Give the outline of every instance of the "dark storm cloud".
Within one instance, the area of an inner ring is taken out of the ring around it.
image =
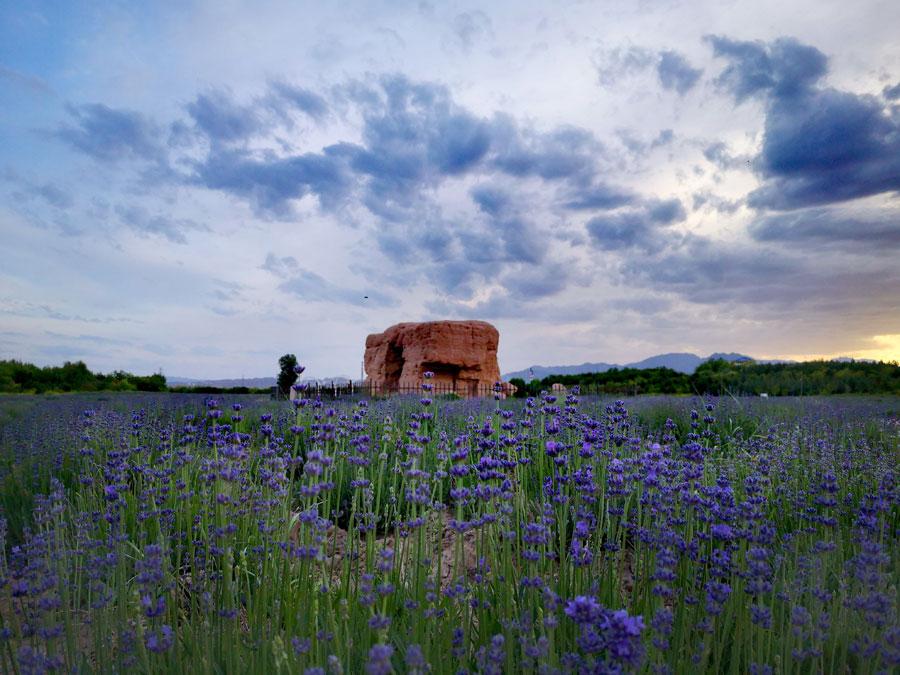
[[[838,213],[832,208],[814,208],[763,217],[751,224],[749,230],[754,239],[761,242],[777,242],[802,245],[805,251],[813,247],[831,247],[838,251],[854,251],[874,255],[895,255],[900,248],[900,215],[891,212],[865,217],[860,217]]]
[[[758,208],[786,209],[844,201],[861,197],[900,190],[900,117],[889,116],[875,97],[827,89],[808,93],[799,100],[775,100],[768,111],[761,160],[761,168],[768,180],[748,197],[748,204]]]
[[[70,104],[66,108],[73,124],[60,126],[53,134],[74,148],[98,160],[115,162],[119,160],[128,159],[154,161],[159,159],[164,153],[159,141],[160,131],[155,124],[138,112],[120,109],[114,109],[102,104],[95,103],[75,106]]]
[[[730,91],[738,102],[760,93],[770,91],[777,97],[793,96],[806,91],[827,72],[827,56],[814,47],[802,44],[794,38],[780,38],[771,43],[739,41],[722,36],[706,36],[706,40],[711,44],[715,56],[727,59],[730,63],[716,79],[717,84]]]
[[[766,103],[766,120],[761,154],[755,165],[765,179],[764,184],[749,195],[748,204],[754,208],[784,210],[844,201],[876,194],[900,190],[900,116],[886,109],[882,100],[872,95],[861,95],[819,86],[819,81],[827,72],[827,58],[821,51],[790,38],[783,38],[770,43],[736,41],[723,37],[707,37],[716,55],[730,62],[716,81],[732,94],[738,103],[752,96],[762,97]]]
[[[702,69],[692,67],[684,56],[674,51],[664,51],[659,54],[657,66],[657,74],[663,88],[676,91],[679,95],[683,95],[693,88],[699,80],[702,73]]]
[[[663,231],[666,226],[685,219],[686,213],[682,203],[676,199],[659,201],[651,200],[639,208],[594,217],[586,223],[586,228],[594,246],[602,250],[617,251],[634,248],[650,253],[656,253],[663,249],[672,238]]]

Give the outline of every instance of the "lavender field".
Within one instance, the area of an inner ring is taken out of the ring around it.
[[[895,398],[741,399],[639,398],[625,402],[568,396],[522,400],[446,400],[431,396],[427,380],[420,398],[278,402],[252,397],[219,398],[168,394],[0,398],[0,672],[203,673],[558,673],[673,672],[747,673],[895,672],[900,664],[898,454],[900,401]]]

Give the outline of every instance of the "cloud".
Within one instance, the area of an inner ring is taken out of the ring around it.
[[[31,189],[34,194],[42,198],[49,204],[59,209],[66,209],[70,207],[74,204],[74,199],[68,192],[51,183],[42,183],[44,184],[34,185]]]
[[[543,260],[546,252],[546,244],[534,223],[522,213],[519,207],[505,191],[489,187],[479,186],[472,189],[473,200],[487,219],[487,226],[480,237],[469,237],[465,247],[469,257],[475,259],[481,258],[485,262],[507,262],[537,264]],[[492,246],[486,242],[486,237],[498,244],[502,243],[502,247]],[[482,255],[487,251],[492,251],[488,256]]]
[[[668,225],[686,219],[686,213],[681,201],[677,199],[671,199],[667,200],[651,200],[644,206],[651,222],[662,225]]]
[[[348,304],[359,307],[385,307],[397,305],[396,300],[390,296],[374,289],[353,289],[337,285],[308,270],[297,268],[292,273],[291,277],[279,284],[279,289],[308,301],[319,302]]]
[[[492,141],[487,123],[454,103],[447,88],[437,84],[413,82],[403,76],[390,76],[381,79],[379,90],[368,89],[357,94],[356,101],[363,109],[364,123],[362,133],[365,145],[357,160],[357,169],[372,175],[377,184],[380,179],[379,172],[388,171],[386,183],[397,186],[442,175],[457,175],[474,167],[487,153]]]
[[[16,198],[20,200],[26,200],[37,197],[56,209],[64,210],[74,205],[74,199],[68,191],[51,182],[34,182],[25,178],[11,169],[7,169],[0,173],[0,181],[4,181],[18,187],[15,193]]]
[[[46,81],[39,77],[0,65],[0,79],[10,82],[33,93],[44,94],[52,94],[53,91]]]
[[[802,44],[792,38],[782,38],[770,43],[736,41],[723,37],[707,37],[716,55],[730,62],[716,80],[739,103],[751,96],[762,98],[766,106],[766,121],[761,153],[755,165],[766,181],[748,196],[748,205],[761,209],[787,210],[850,200],[867,196],[900,190],[900,117],[885,109],[883,101],[874,96],[857,94],[819,86],[819,81],[827,71],[827,57],[816,48]]]
[[[181,244],[187,244],[186,233],[190,231],[208,231],[207,227],[189,219],[170,218],[160,214],[151,214],[141,205],[119,205],[115,207],[115,211],[121,223],[143,236],[155,235],[163,237],[174,243]]]
[[[883,312],[887,306],[897,306],[896,290],[900,284],[900,275],[889,266],[870,262],[860,268],[859,263],[848,264],[842,256],[828,263],[801,255],[790,255],[765,247],[751,247],[690,235],[682,243],[651,261],[626,260],[622,268],[625,281],[676,294],[691,302],[708,305],[749,305],[759,308],[757,318],[764,320],[762,310],[782,316],[810,317],[820,313],[830,314],[846,312],[847,316]]]
[[[582,188],[578,188],[571,190],[563,204],[567,209],[576,210],[604,210],[613,209],[633,203],[637,197],[633,193],[623,188],[615,187],[601,182]]]
[[[802,245],[804,251],[814,247],[832,248],[839,252],[848,251],[863,252],[870,255],[895,255],[900,248],[900,218],[896,212],[872,214],[861,216],[839,212],[832,208],[814,208],[785,213],[769,215],[759,218],[750,225],[749,232],[756,241]]]
[[[898,83],[892,86],[887,86],[882,90],[882,94],[886,100],[894,101],[900,99],[900,81]]]
[[[292,256],[285,256],[281,257],[277,256],[273,253],[268,253],[264,262],[259,268],[281,278],[287,278],[293,272],[299,268],[299,262]]]
[[[510,204],[510,196],[504,191],[494,187],[480,185],[475,187],[471,191],[471,195],[473,200],[478,206],[481,211],[491,216],[496,217],[509,208]]]
[[[660,52],[657,67],[657,74],[664,89],[676,91],[680,95],[684,95],[697,84],[702,73],[702,69],[692,67],[684,56],[674,51],[668,50]]]
[[[77,314],[70,314],[62,311],[48,304],[39,304],[26,301],[16,298],[0,296],[0,313],[12,316],[46,318],[59,321],[70,321],[99,324],[104,323],[140,323],[133,319],[118,317],[106,317],[102,318],[92,317],[87,317]]]
[[[373,279],[400,288],[420,279],[454,300],[472,301],[484,285],[493,285],[508,298],[542,297],[560,292],[575,279],[570,268],[559,261],[547,223],[547,212],[585,211],[596,217],[589,228],[598,247],[615,250],[632,247],[657,251],[666,241],[657,231],[685,217],[680,200],[654,201],[601,178],[613,159],[591,131],[567,124],[541,130],[501,113],[483,117],[456,102],[447,86],[433,82],[414,81],[402,75],[388,75],[329,89],[329,100],[299,87],[273,82],[258,96],[238,101],[226,90],[211,90],[197,96],[185,108],[187,117],[169,123],[167,145],[158,162],[183,168],[178,181],[233,196],[248,203],[258,217],[293,221],[299,200],[314,198],[324,212],[359,223],[369,243],[404,273],[393,275],[375,267]],[[262,267],[279,276],[282,290],[305,298],[320,297],[353,304],[369,294],[367,305],[387,306],[392,299],[376,292],[366,293],[336,285],[284,258],[268,258]],[[341,126],[325,146],[293,150],[287,143],[258,147],[249,141],[271,139],[278,129],[291,127],[294,112],[324,117],[332,104],[339,107],[345,120],[358,121],[358,135],[349,136]],[[154,234],[182,244],[196,224],[122,205],[115,210],[123,224],[144,235]],[[142,147],[140,130],[159,128],[147,119],[126,115],[135,130],[123,147],[135,156]],[[643,144],[644,151],[670,143],[675,133],[666,128]],[[471,202],[447,197],[441,192],[470,190]],[[628,208],[601,223],[598,212]]]
[[[692,194],[692,207],[695,211],[707,206],[720,213],[731,214],[738,210],[742,204],[742,200],[733,200],[727,199],[708,190],[703,190]]]
[[[212,143],[227,143],[244,140],[265,130],[267,125],[263,121],[258,111],[251,106],[242,106],[237,104],[226,90],[215,90],[200,95],[185,107],[197,127]]]
[[[621,47],[599,52],[595,57],[594,61],[599,81],[602,86],[612,86],[620,79],[642,71],[652,65],[657,58],[651,50],[636,46],[630,46],[626,48]]]
[[[746,155],[736,155],[732,154],[727,144],[721,141],[717,141],[707,145],[703,150],[704,157],[719,168],[725,170],[743,168],[747,168],[752,162],[752,158]]]
[[[54,132],[55,136],[76,149],[98,160],[104,161],[137,160],[159,160],[164,153],[159,141],[160,135],[159,128],[139,112],[121,109],[114,109],[99,103],[80,105],[67,105],[66,109],[73,121],[74,125],[62,125]]]
[[[872,195],[900,190],[900,118],[889,116],[875,97],[827,89],[808,93],[799,99],[774,100],[768,112],[760,164],[767,181],[749,195],[748,202],[752,207],[782,210],[844,201]]]
[[[361,307],[389,307],[398,304],[394,298],[376,289],[364,289],[350,288],[332,283],[316,273],[302,267],[294,256],[279,256],[270,252],[260,267],[282,280],[278,287],[282,291],[309,301],[324,302],[335,302]]]
[[[594,217],[586,223],[586,229],[595,247],[607,251],[618,251],[634,248],[650,253],[656,253],[663,249],[669,240],[661,231],[662,228],[685,219],[686,213],[682,203],[677,199],[659,201],[655,200],[649,201],[639,208]]]
[[[728,60],[729,64],[716,79],[717,84],[731,93],[739,103],[749,97],[764,92],[772,92],[776,97],[795,96],[807,90],[827,72],[827,57],[815,47],[802,44],[794,38],[780,38],[771,43],[740,41],[721,36],[712,35],[705,38],[712,46],[714,55]]]
[[[428,207],[426,193],[454,177],[500,173],[515,178],[536,178],[561,184],[570,209],[609,208],[631,202],[631,193],[594,180],[606,155],[603,145],[586,129],[564,125],[544,131],[520,125],[506,114],[483,118],[456,103],[445,85],[429,82],[415,82],[400,74],[380,77],[372,84],[354,81],[331,92],[361,118],[360,137],[301,152],[247,147],[246,140],[270,136],[278,125],[291,125],[290,110],[300,109],[316,117],[326,114],[328,101],[310,91],[281,83],[272,83],[266,92],[247,103],[239,103],[224,89],[201,94],[185,107],[190,121],[176,120],[169,124],[165,147],[159,141],[161,127],[136,112],[112,109],[99,103],[69,108],[79,125],[61,128],[57,134],[73,146],[100,160],[139,159],[190,169],[186,175],[165,174],[165,178],[231,194],[249,202],[259,216],[288,220],[294,217],[294,201],[314,195],[323,209],[335,213],[350,204],[361,206],[386,223],[407,222],[438,210]],[[671,135],[664,132],[652,144],[669,142]],[[194,138],[208,139],[208,147],[195,147]]]
[[[328,102],[320,95],[308,89],[282,82],[275,82],[270,85],[268,103],[278,112],[285,114],[292,109],[301,111],[316,120],[321,120],[326,116],[329,110]]]
[[[451,25],[451,29],[456,39],[461,46],[467,50],[471,48],[476,41],[484,37],[492,35],[492,24],[490,18],[483,12],[479,10],[474,11],[461,13],[454,17]]]
[[[676,92],[679,96],[683,96],[699,82],[703,70],[692,66],[685,56],[676,51],[668,49],[657,51],[637,46],[631,46],[602,51],[595,54],[594,62],[600,84],[605,87],[612,86],[622,79],[639,74],[653,67],[662,89]]]
[[[491,160],[492,166],[509,175],[517,178],[538,177],[548,181],[567,179],[582,181],[589,179],[597,170],[597,161],[605,155],[605,148],[590,131],[572,126],[561,126],[551,131],[542,133],[527,129],[520,129],[511,118],[505,115],[497,115],[492,125],[492,142],[495,152]]]
[[[512,298],[516,300],[527,301],[553,296],[564,290],[569,284],[573,270],[558,261],[535,268],[527,267],[517,270],[511,270],[502,280],[502,284]]]
[[[290,202],[310,194],[317,196],[323,208],[336,209],[342,204],[347,193],[352,188],[352,176],[348,173],[345,148],[332,145],[321,152],[275,158],[257,158],[246,152],[223,150],[211,152],[204,161],[196,165],[193,181],[207,188],[233,194],[248,200],[260,216],[291,219],[294,213]]]
[[[618,129],[615,133],[617,138],[628,151],[636,158],[644,157],[657,148],[664,147],[672,143],[675,138],[674,130],[666,128],[659,131],[657,135],[649,140],[640,137],[637,133],[630,129]]]

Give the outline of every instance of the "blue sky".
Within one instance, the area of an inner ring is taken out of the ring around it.
[[[537,363],[627,362],[665,351],[739,351],[761,357],[859,356],[900,359],[900,39],[900,6],[894,2],[644,2],[633,3],[425,2],[308,3],[0,3],[0,356],[47,364],[81,358],[93,369],[203,377],[258,376],[276,370],[278,355],[293,351],[313,376],[358,375],[365,335],[409,319],[476,318],[493,322],[501,331],[500,362],[504,372]]]

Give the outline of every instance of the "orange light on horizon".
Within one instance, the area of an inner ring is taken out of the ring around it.
[[[900,334],[873,335],[868,341],[875,343],[873,347],[830,354],[796,354],[771,358],[781,358],[798,361],[827,360],[843,357],[848,357],[856,359],[867,359],[888,362],[900,362]]]

